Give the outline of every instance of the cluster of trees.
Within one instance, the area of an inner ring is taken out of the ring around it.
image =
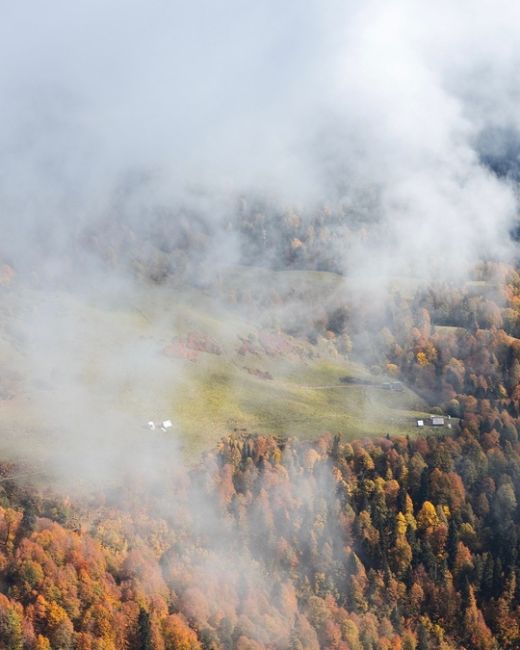
[[[294,209],[282,210],[263,201],[241,198],[226,205],[227,217],[207,211],[207,206],[202,199],[198,205],[148,205],[143,197],[136,199],[139,189],[137,185],[133,191],[124,191],[116,198],[109,215],[101,217],[82,232],[74,252],[76,257],[85,248],[101,257],[109,267],[128,266],[140,276],[158,283],[177,278],[187,281],[211,281],[211,274],[205,279],[204,267],[219,259],[229,261],[230,255],[239,263],[281,269],[287,268],[343,272],[342,261],[347,246],[360,237],[364,237],[370,220],[366,215],[340,206],[333,209],[325,206],[313,212],[299,212]]]
[[[452,415],[458,416],[462,413],[480,408],[517,417],[519,404],[517,387],[520,381],[520,340],[510,335],[506,323],[506,318],[513,322],[512,314],[520,316],[518,305],[512,301],[500,304],[502,299],[479,296],[470,297],[465,293],[459,291],[440,294],[417,295],[413,301],[399,300],[397,315],[386,320],[385,325],[372,340],[371,358],[383,358],[388,372],[400,375],[433,402],[440,403]],[[439,311],[450,314],[449,325],[439,324]],[[457,318],[474,323],[471,327],[459,325]],[[482,405],[478,400],[487,400]]]
[[[364,235],[367,219],[350,211],[346,212],[340,208],[333,209],[325,206],[313,213],[302,213],[293,209],[282,212],[260,202],[243,201],[232,222],[232,228],[239,236],[242,259],[250,264],[272,267],[278,269],[301,269],[338,272],[344,271],[342,264],[347,246],[357,238]]]

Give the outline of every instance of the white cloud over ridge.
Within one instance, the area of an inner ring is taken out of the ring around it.
[[[53,230],[58,241],[109,205],[114,188],[130,170],[145,170],[160,179],[154,188],[168,202],[202,191],[216,197],[252,192],[275,202],[310,207],[322,201],[348,204],[366,190],[377,191],[382,240],[393,245],[380,247],[376,240],[345,263],[349,269],[359,268],[364,257],[376,255],[393,274],[422,266],[427,248],[444,248],[453,272],[485,254],[512,256],[508,234],[516,216],[516,200],[509,182],[499,179],[480,162],[482,135],[499,128],[506,133],[518,131],[517,100],[520,89],[516,27],[520,11],[515,2],[410,2],[319,2],[257,3],[229,0],[219,3],[154,0],[54,2],[41,5],[4,3],[0,55],[4,63],[0,71],[0,199],[2,218],[23,243],[41,228]]]

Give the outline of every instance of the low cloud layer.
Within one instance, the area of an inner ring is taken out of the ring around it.
[[[1,142],[0,207],[10,236],[1,249],[14,258],[35,240],[52,235],[54,251],[68,245],[68,238],[97,215],[109,211],[116,195],[140,173],[151,177],[150,196],[140,196],[137,212],[146,223],[145,203],[192,203],[210,219],[229,211],[229,196],[256,194],[277,205],[310,208],[326,201],[359,210],[360,197],[371,193],[370,212],[382,223],[376,237],[345,261],[346,269],[365,273],[367,256],[378,258],[385,273],[423,272],[442,252],[443,267],[462,271],[481,254],[511,256],[508,235],[516,216],[515,195],[506,177],[499,179],[482,163],[482,156],[513,157],[502,134],[518,132],[517,100],[520,89],[516,27],[520,11],[513,2],[447,3],[401,2],[303,2],[251,4],[228,0],[219,4],[152,1],[56,2],[38,8],[22,2],[4,8],[0,42]]]

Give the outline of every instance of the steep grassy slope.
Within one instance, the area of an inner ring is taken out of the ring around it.
[[[144,435],[154,435],[143,426],[149,420],[171,418],[187,452],[199,452],[231,429],[245,427],[254,431],[310,437],[327,430],[351,436],[415,431],[413,416],[424,411],[425,405],[413,391],[391,392],[376,386],[341,383],[340,377],[371,377],[365,368],[339,356],[332,345],[323,339],[314,344],[263,327],[216,301],[204,290],[183,291],[153,287],[130,297],[117,290],[102,298],[65,292],[13,287],[2,296],[3,310],[0,341],[0,358],[6,377],[13,375],[0,406],[4,446],[9,444],[10,437],[34,439],[34,445],[44,447],[54,429],[81,426],[142,430]],[[324,294],[324,285],[336,291],[337,277],[326,274],[278,274],[269,285],[269,271],[259,272],[262,286],[294,286],[294,291],[301,294],[307,284],[316,297]],[[189,335],[212,342],[221,354],[191,349],[185,345]]]
[[[278,364],[266,361],[262,366],[272,370],[273,380],[264,380],[253,376],[226,361],[208,364],[203,370],[198,368],[188,369],[174,399],[174,410],[183,429],[190,432],[190,438],[194,443],[212,433],[235,427],[246,427],[253,430],[307,437],[312,437],[324,431],[342,432],[350,437],[387,433],[410,432],[414,428],[413,415],[426,407],[412,391],[405,390],[401,393],[391,393],[375,387],[341,384],[339,379],[347,374],[361,374],[362,368],[346,362],[321,359],[306,363]]]

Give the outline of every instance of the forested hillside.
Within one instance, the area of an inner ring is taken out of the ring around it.
[[[518,311],[516,274],[509,269],[500,290],[509,303],[501,308],[490,298],[446,292],[401,299],[398,326],[393,333],[391,324],[375,338],[371,353],[396,376],[412,383],[461,421],[452,432],[343,441],[340,434],[324,436],[314,442],[245,433],[232,434],[190,468],[174,470],[161,478],[161,491],[143,489],[138,480],[90,499],[67,500],[8,479],[21,471],[11,466],[2,467],[0,640],[5,648],[151,649],[204,648],[336,648],[340,649],[519,648],[520,491],[519,390],[520,344],[512,337]],[[434,326],[440,309],[447,324]]]
[[[244,2],[240,0],[60,0],[2,3],[0,35],[0,650],[520,650],[520,1],[490,0],[326,0]]]

